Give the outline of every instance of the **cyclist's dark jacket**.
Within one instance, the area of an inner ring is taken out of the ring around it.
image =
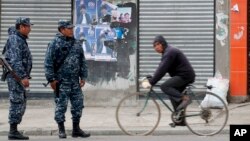
[[[191,84],[195,79],[195,73],[191,65],[185,55],[178,49],[167,45],[162,55],[161,61],[158,67],[153,76],[149,81],[151,85],[155,85],[167,72],[171,77],[175,76],[179,76],[186,80],[190,81]]]

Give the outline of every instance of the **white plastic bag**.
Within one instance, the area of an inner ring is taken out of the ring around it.
[[[211,92],[217,95],[224,101],[227,106],[228,104],[228,103],[226,99],[227,95],[227,93],[229,86],[229,81],[228,79],[224,79],[219,71],[217,71],[215,75],[216,76],[212,78],[208,78],[207,85],[207,86],[211,86],[214,88],[210,89],[207,89],[208,92]],[[210,95],[206,95],[204,99],[201,104],[202,107],[210,107],[221,108],[223,107],[223,103],[221,102],[213,96]]]

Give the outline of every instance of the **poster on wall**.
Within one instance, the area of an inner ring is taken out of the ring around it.
[[[91,26],[85,25],[79,25],[75,27],[75,32],[74,30],[75,38],[79,39],[84,40],[82,44],[82,45],[84,52],[86,60],[95,60],[96,43],[95,33],[95,29]]]
[[[76,0],[75,5],[75,13],[74,15],[75,19],[74,17],[75,24],[85,24],[89,25],[90,24],[94,21],[96,21],[97,17],[96,13],[97,9],[97,5],[96,7],[97,1],[95,0]]]
[[[114,5],[105,1],[99,0],[76,0],[75,3],[75,10],[74,19],[76,26],[74,32],[75,30],[75,38],[77,39],[84,38],[86,41],[82,44],[85,54],[85,56],[86,60],[105,61],[110,62],[117,61],[116,54],[117,54],[115,50],[105,45],[104,42],[108,40],[115,42],[114,40],[116,36],[115,30],[110,28],[110,24],[112,16],[112,14],[111,16],[112,10],[117,10],[117,6]]]
[[[94,0],[74,0],[73,19],[74,25],[75,23],[74,34],[75,38],[78,39],[84,40],[82,47],[84,51],[84,54],[88,64],[89,73],[88,82],[93,84],[111,81],[115,81],[118,77],[128,79],[129,77],[133,77],[134,72],[131,73],[131,68],[135,68],[134,66],[135,62],[131,62],[130,58],[131,54],[135,56],[136,38],[136,25],[137,25],[135,17],[136,11],[136,4],[132,2],[119,4],[120,1]]]
[[[115,31],[111,29],[108,25],[99,25],[101,26],[96,26],[95,31],[96,35],[96,39],[97,47],[95,57],[95,61],[115,61],[117,60],[116,55],[116,51],[110,47],[105,44],[106,41],[113,41],[116,36],[116,35]]]
[[[117,9],[117,13],[119,16],[119,22],[124,23],[131,23],[132,22],[131,15],[132,8],[130,7],[118,7]]]

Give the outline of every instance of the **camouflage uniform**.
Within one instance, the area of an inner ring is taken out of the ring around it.
[[[32,67],[32,58],[30,50],[29,50],[27,42],[26,43],[27,36],[23,35],[12,27],[10,27],[8,31],[9,33],[9,37],[5,46],[5,50],[4,52],[5,58],[12,68],[21,79],[28,78],[30,78],[30,75]],[[25,111],[26,107],[26,99],[23,95],[24,91],[23,87],[19,85],[13,77],[9,74],[8,74],[7,78],[9,93],[10,104],[9,111],[9,123],[12,124],[19,124],[21,121]],[[16,24],[27,24],[31,25],[29,18],[18,18],[16,22]]]
[[[55,120],[58,124],[65,121],[65,113],[67,109],[68,99],[71,103],[71,108],[72,118],[73,122],[79,122],[82,115],[83,103],[84,97],[79,83],[79,79],[86,80],[87,76],[87,68],[84,55],[83,49],[80,42],[74,38],[66,37],[59,32],[55,37],[49,44],[47,50],[45,58],[45,73],[46,79],[50,82],[56,79],[59,83],[59,93],[58,98],[55,93],[55,101],[56,105],[55,114]],[[59,26],[65,26],[63,27],[72,26],[71,23],[63,21],[59,22]]]

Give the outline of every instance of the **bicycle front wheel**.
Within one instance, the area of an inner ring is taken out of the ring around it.
[[[227,106],[223,100],[218,96],[213,93],[204,91],[205,92],[195,92],[194,94],[196,98],[196,99],[192,101],[192,103],[185,108],[185,119],[187,126],[190,130],[192,132],[197,135],[204,136],[209,136],[214,135],[220,132],[225,126],[227,122],[228,118],[228,110]],[[205,95],[207,97],[204,99]]]
[[[125,97],[120,101],[116,110],[116,120],[118,124],[118,125],[123,132],[128,135],[148,135],[150,134],[155,130],[159,123],[161,115],[159,104],[156,102],[154,98],[150,99],[147,99],[146,95],[135,93],[136,94],[131,94]]]

